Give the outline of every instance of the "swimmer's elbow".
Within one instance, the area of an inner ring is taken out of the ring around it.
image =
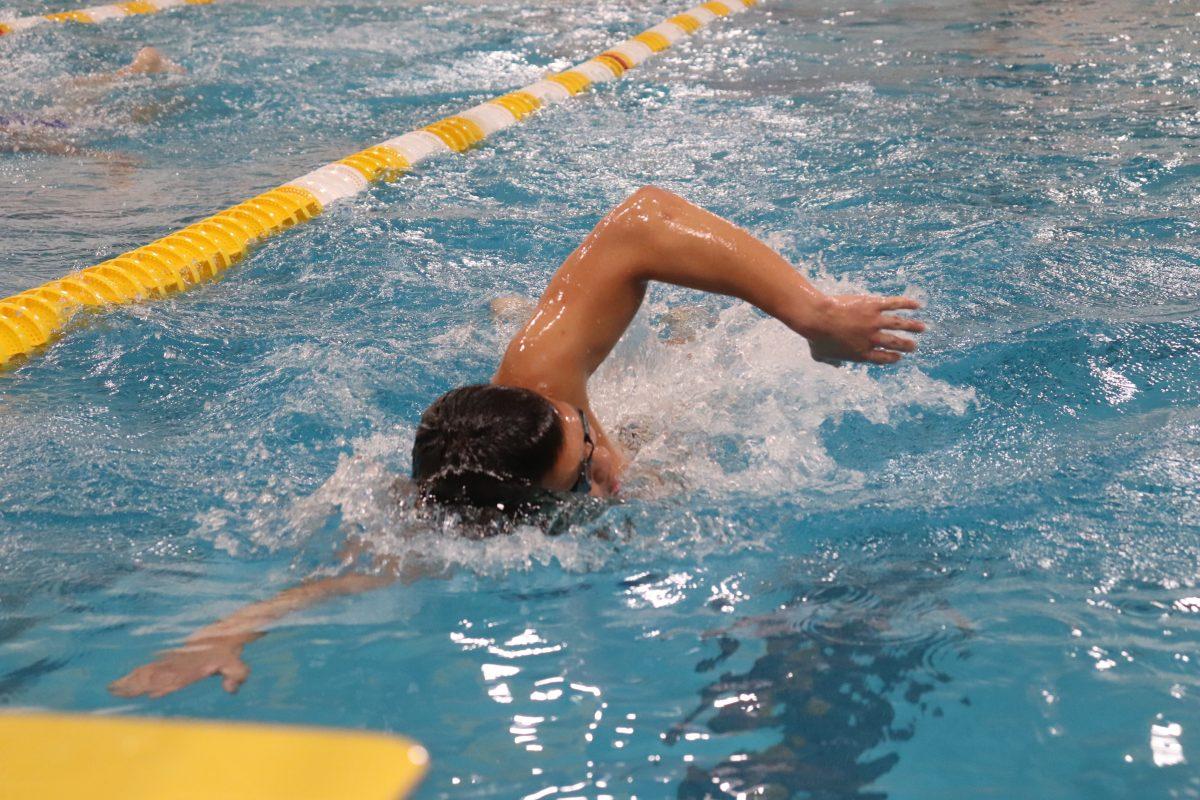
[[[633,192],[621,206],[634,212],[632,216],[634,220],[643,223],[660,223],[669,218],[683,201],[679,196],[665,189],[651,185],[645,185]]]
[[[665,189],[651,184],[647,184],[640,187],[631,194],[628,201],[631,202],[656,202],[661,203],[678,196]]]
[[[666,232],[668,224],[676,215],[683,200],[673,193],[658,187],[648,185],[640,188],[630,195],[614,212],[611,216],[612,221],[617,224],[621,236],[627,242],[636,243],[639,249],[644,250],[651,249]]]
[[[685,202],[675,194],[656,186],[648,185],[636,190],[606,216],[593,233],[591,252],[604,254],[599,260],[608,276],[620,276],[639,283],[654,279],[653,265],[669,247],[671,221],[681,213]]]

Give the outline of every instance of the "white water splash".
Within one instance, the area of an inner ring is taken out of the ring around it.
[[[837,464],[822,444],[820,429],[824,423],[855,411],[877,424],[890,424],[896,414],[915,406],[963,414],[975,398],[972,389],[951,386],[911,367],[901,367],[877,379],[865,366],[834,367],[814,362],[805,339],[741,303],[718,312],[714,323],[684,344],[669,344],[656,337],[644,336],[604,366],[593,382],[594,406],[611,429],[636,429],[642,445],[629,475],[629,484],[653,495],[655,482],[681,492],[699,490],[767,496],[804,489],[848,489],[861,484],[862,476]]]
[[[414,424],[352,441],[353,452],[342,456],[334,472],[315,492],[295,500],[283,510],[285,535],[275,545],[295,544],[327,525],[336,513],[343,534],[360,536],[374,552],[421,564],[423,570],[462,566],[484,573],[524,570],[556,563],[570,571],[588,571],[608,562],[617,551],[673,553],[699,557],[710,551],[760,545],[769,532],[753,531],[693,513],[687,498],[700,492],[710,499],[735,495],[767,499],[799,491],[846,490],[861,485],[862,475],[835,462],[822,442],[821,425],[853,411],[878,424],[891,424],[914,407],[963,414],[974,400],[973,391],[937,381],[914,367],[903,367],[877,377],[865,367],[834,368],[812,361],[805,340],[742,303],[717,311],[690,342],[668,343],[665,330],[650,321],[667,307],[655,306],[640,314],[622,344],[592,381],[594,407],[610,429],[636,439],[639,447],[628,475],[625,507],[588,515],[562,535],[550,536],[533,527],[520,527],[508,535],[475,541],[458,534],[453,521],[429,522],[403,502]],[[481,343],[499,352],[508,331],[495,328],[493,341]],[[258,530],[278,529],[279,520]]]

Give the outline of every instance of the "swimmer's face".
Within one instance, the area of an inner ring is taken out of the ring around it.
[[[542,480],[543,487],[556,492],[569,492],[580,483],[581,477],[585,476],[590,483],[589,495],[599,497],[613,496],[617,488],[615,455],[605,446],[597,441],[590,431],[586,432],[580,410],[562,401],[550,400],[558,412],[563,430],[563,443],[555,463]]]

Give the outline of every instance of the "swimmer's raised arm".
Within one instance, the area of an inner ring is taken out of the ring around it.
[[[605,217],[578,248],[564,262],[550,282],[531,319],[510,343],[493,382],[527,388],[586,408],[586,381],[612,350],[638,310],[649,281],[660,281],[744,299],[809,339],[814,358],[830,361],[849,360],[887,364],[916,349],[916,342],[888,330],[921,332],[924,324],[889,312],[919,308],[919,302],[905,297],[825,296],[784,258],[743,229],[664,190],[646,186],[633,194]]]
[[[617,493],[627,460],[618,445],[608,437],[588,401],[587,381],[620,339],[642,303],[648,282],[655,280],[745,299],[809,339],[813,356],[824,361],[854,360],[888,364],[916,348],[915,341],[889,331],[923,331],[923,323],[890,312],[919,308],[917,301],[905,297],[826,296],[782,257],[742,229],[663,190],[649,187],[640,189],[607,215],[557,270],[525,326],[513,337],[490,384],[465,386],[446,392],[426,409],[414,437],[412,476],[423,498],[445,504],[472,506],[514,513],[535,504],[538,493],[583,493],[605,498]]]
[[[225,691],[235,692],[248,677],[250,670],[241,657],[243,648],[263,635],[270,624],[288,615],[335,597],[361,593],[388,585],[400,577],[394,573],[379,575],[349,574],[305,582],[285,590],[271,598],[245,606],[230,615],[191,634],[181,647],[163,652],[152,662],[138,668],[108,686],[113,694],[125,697],[145,695],[156,699],[211,676],[220,675]]]

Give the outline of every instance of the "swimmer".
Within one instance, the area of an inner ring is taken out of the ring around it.
[[[893,331],[920,333],[925,324],[895,312],[920,308],[914,298],[861,295],[824,295],[784,258],[743,229],[660,188],[641,188],[610,212],[558,269],[525,324],[515,333],[490,383],[456,388],[438,398],[422,415],[413,446],[413,480],[423,503],[514,512],[529,504],[573,492],[605,499],[617,495],[628,458],[592,410],[586,386],[590,377],[611,352],[639,310],[649,282],[657,281],[734,297],[749,302],[808,340],[813,358],[832,364],[853,361],[892,365],[916,349],[916,341]],[[184,644],[109,685],[115,695],[160,697],[210,676],[221,675],[226,691],[236,691],[250,673],[240,653],[275,620],[325,599],[369,590],[408,577],[392,562],[378,575],[349,574],[312,580],[245,608],[190,635]],[[499,315],[524,313],[517,303],[503,303],[493,310]]]
[[[94,98],[81,99],[78,95],[80,90],[100,89],[130,78],[158,74],[182,74],[186,71],[153,47],[142,47],[129,64],[112,72],[90,74],[71,78],[66,85],[77,95],[68,99],[73,109],[60,108],[57,113],[41,116],[14,113],[0,115],[0,152],[25,152],[52,155],[106,155],[80,148],[68,135],[73,126],[69,118],[78,116],[96,103]],[[141,107],[131,114],[135,122],[144,122],[156,115],[157,107]]]
[[[617,493],[627,458],[590,407],[586,383],[617,343],[639,309],[649,282],[657,281],[739,298],[771,315],[808,340],[813,357],[832,364],[850,360],[890,365],[917,348],[914,340],[893,331],[922,332],[924,324],[894,312],[918,309],[918,302],[906,297],[828,296],[818,290],[778,253],[737,226],[659,188],[642,188],[610,212],[558,269],[525,325],[514,335],[491,382],[452,390],[435,401],[422,416],[413,447],[413,478],[424,497],[442,504],[516,510],[547,493],[580,493],[609,498]],[[492,311],[507,315],[523,312],[519,304],[507,300]]]

